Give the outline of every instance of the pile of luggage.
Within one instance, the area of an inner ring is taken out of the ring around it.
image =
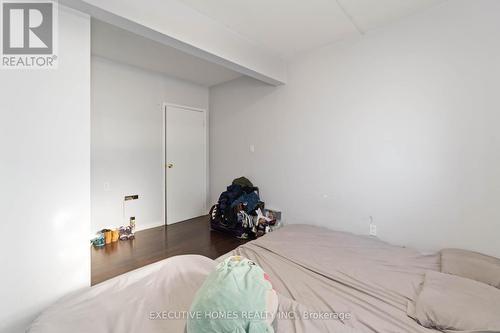
[[[228,186],[226,191],[221,194],[217,203],[210,209],[210,225],[211,229],[227,233],[239,238],[246,239],[253,239],[262,235],[270,231],[270,226],[274,225],[277,221],[263,215],[265,203],[260,200],[259,193],[259,189],[252,184],[246,177],[241,177],[234,180],[230,186]]]

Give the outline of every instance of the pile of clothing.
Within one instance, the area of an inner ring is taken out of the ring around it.
[[[210,223],[211,229],[228,233],[236,237],[246,239],[252,239],[261,236],[270,231],[270,227],[277,221],[263,215],[265,203],[260,200],[258,188],[253,185],[246,177],[241,177],[234,180],[220,196],[217,204],[212,207],[210,213]]]

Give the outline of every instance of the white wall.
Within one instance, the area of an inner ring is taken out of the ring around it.
[[[0,260],[1,264],[0,281],[0,332],[12,333],[23,332],[39,311],[61,296],[90,284],[90,254],[89,250],[90,214],[90,19],[85,15],[59,7],[59,67],[54,70],[4,70],[0,72],[0,205],[2,233],[0,244]]]
[[[137,230],[163,225],[163,194],[162,185],[164,168],[162,147],[163,125],[162,103],[165,102],[208,109],[209,93],[208,88],[133,67],[116,63],[99,57],[92,57],[92,233],[104,228],[116,228],[125,223],[123,216],[123,199],[125,195],[139,194],[139,200],[127,202],[126,215],[136,215]]]
[[[261,187],[261,194],[268,205],[282,209],[287,223],[311,223],[359,233],[369,233],[369,215],[374,217],[380,238],[396,243],[432,250],[451,246],[477,250],[500,256],[498,237],[500,233],[500,111],[500,19],[500,2],[495,0],[455,0],[361,38],[323,48],[297,58],[290,64],[288,85],[278,88],[270,87],[251,79],[242,78],[211,89],[211,200],[216,201],[219,194],[233,178],[245,175]],[[255,153],[249,153],[249,144],[255,144]]]

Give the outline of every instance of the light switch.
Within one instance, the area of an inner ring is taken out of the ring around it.
[[[255,147],[253,144],[249,146],[249,151],[252,153],[256,152],[255,151]]]

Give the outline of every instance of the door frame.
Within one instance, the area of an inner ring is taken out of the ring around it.
[[[209,135],[208,122],[209,120],[208,109],[176,104],[167,102],[163,102],[162,105],[162,155],[162,190],[163,198],[162,217],[165,227],[167,224],[167,178],[166,174],[167,170],[167,147],[166,143],[167,135],[167,111],[168,107],[173,107],[183,109],[187,111],[202,112],[205,116],[204,124],[205,150],[205,174],[206,172],[205,181],[205,212],[208,206],[209,182]]]

